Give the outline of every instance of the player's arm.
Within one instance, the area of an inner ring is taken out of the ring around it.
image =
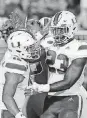
[[[82,73],[84,67],[87,61],[87,53],[86,55],[87,49],[87,45],[83,45],[81,46],[80,46],[78,50],[79,50],[79,54],[82,56],[79,56],[79,58],[73,60],[71,64],[68,68],[64,76],[64,79],[63,80],[49,85],[50,86],[46,85],[46,86],[49,91],[52,92],[60,91],[68,89],[72,86],[73,86],[76,81],[78,80]]]
[[[40,93],[41,92],[56,92],[68,89],[73,86],[74,83],[78,80],[82,73],[82,72],[87,60],[87,58],[79,58],[74,60],[73,60],[71,64],[68,68],[64,76],[64,79],[60,81],[56,82],[52,84],[40,84],[42,85],[35,83],[31,86],[32,89],[36,90]],[[29,87],[28,87],[29,90],[31,88]]]
[[[5,76],[5,85],[4,86],[2,99],[4,103],[8,110],[9,112],[10,110],[10,114],[11,113],[15,116],[20,112],[16,103],[13,97],[14,97],[18,84],[23,81],[24,77],[21,75],[13,73],[6,73]]]
[[[64,76],[64,79],[61,81],[51,84],[50,85],[50,92],[55,92],[64,90],[68,89],[78,80],[82,73],[84,67],[86,63],[87,58],[80,58],[73,60],[71,64],[67,70]]]
[[[38,92],[55,92],[64,90],[68,89],[72,86],[73,86],[74,83],[78,80],[82,73],[84,67],[87,61],[87,54],[85,54],[87,51],[86,45],[84,46],[85,45],[81,46],[80,45],[79,50],[82,50],[80,52],[79,58],[73,60],[71,64],[68,68],[64,76],[64,79],[60,81],[56,82],[52,84],[38,85],[40,84],[35,83],[32,88],[33,88],[35,89],[33,90],[38,89]],[[84,50],[82,49],[86,49],[86,50]],[[80,53],[82,53],[81,55]]]

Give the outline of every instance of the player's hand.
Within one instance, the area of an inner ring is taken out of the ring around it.
[[[25,96],[27,96],[34,95],[38,93],[38,85],[40,85],[34,82],[33,84],[26,87],[25,90]]]
[[[44,92],[49,92],[50,88],[50,85],[48,84],[38,84],[35,82],[30,86],[26,87],[25,91],[25,95],[31,95]]]

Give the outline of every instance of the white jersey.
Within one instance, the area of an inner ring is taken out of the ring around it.
[[[6,109],[6,108],[3,102],[2,101],[3,85],[4,87],[5,81],[5,73],[7,72],[20,74],[24,76],[25,77],[23,81],[24,82],[19,83],[19,84],[16,91],[14,98],[20,110],[22,108],[25,98],[24,91],[24,87],[28,85],[29,75],[30,70],[29,63],[28,63],[22,59],[18,56],[13,53],[13,54],[8,50],[7,50],[1,62],[0,67],[0,78],[1,76],[0,83],[0,109]]]
[[[2,78],[0,82],[0,107],[1,109],[5,109],[5,107],[2,101],[2,97],[3,87],[5,83],[5,78],[4,76],[6,72],[15,73],[23,75],[25,77],[23,81],[24,82],[19,83],[19,84],[16,91],[14,98],[19,108],[22,108],[24,101],[25,96],[24,93],[24,87],[27,86],[28,86],[29,75],[31,70],[32,70],[32,73],[38,73],[42,72],[42,68],[41,63],[38,62],[39,67],[41,67],[41,69],[37,69],[36,70],[37,66],[36,67],[35,65],[35,69],[33,69],[31,68],[34,68],[34,67],[34,66],[29,64],[29,62],[25,61],[25,59],[29,59],[28,55],[29,56],[30,56],[28,50],[27,52],[27,47],[34,42],[32,38],[32,36],[25,32],[21,31],[17,31],[12,34],[11,35],[7,42],[8,44],[8,48],[2,60],[0,65],[0,69],[2,72],[2,74],[1,78]],[[37,65],[36,62],[35,64]],[[33,72],[34,71],[36,72]]]
[[[22,37],[23,39],[17,38],[17,41],[14,40],[14,39],[13,37],[13,42],[11,39],[10,41],[11,37],[10,38],[8,41],[8,45],[9,49],[7,49],[7,50],[1,62],[0,67],[0,74],[3,74],[0,77],[1,77],[0,84],[0,109],[5,109],[5,107],[2,101],[2,97],[3,87],[5,83],[5,76],[4,76],[6,72],[15,73],[23,75],[25,77],[23,81],[24,82],[19,83],[19,84],[16,91],[14,98],[19,108],[22,108],[24,101],[25,98],[24,91],[23,87],[28,85],[28,84],[30,69],[29,63],[27,62],[23,59],[21,57],[19,52],[17,53],[17,49],[19,51],[18,48],[19,50],[18,45],[20,45],[21,45],[21,47],[19,46],[20,48],[21,53],[27,52],[24,47],[28,46],[28,44],[29,40],[28,40],[24,40],[24,38],[28,39],[26,38],[26,34],[25,37]],[[13,44],[16,48],[15,47],[15,51],[11,50],[13,51],[10,50],[12,47],[9,47],[12,45],[10,45],[12,42]],[[22,34],[20,33],[22,32],[18,32],[19,33],[18,35]],[[25,58],[27,57],[23,55]],[[23,42],[25,41],[25,43]]]
[[[67,69],[72,62],[74,60],[78,58],[80,58],[87,57],[87,50],[83,49],[85,50],[81,49],[82,47],[87,45],[85,42],[81,42],[77,40],[74,40],[64,46],[60,47],[57,47],[53,46],[54,39],[53,41],[52,36],[50,39],[50,37],[46,39],[44,39],[46,40],[42,42],[44,43],[42,43],[45,48],[48,48],[47,51],[48,49],[47,54],[47,59],[46,61],[49,66],[49,74],[48,83],[51,84],[55,82],[56,82],[60,81],[64,79],[64,75]],[[80,86],[81,87],[84,80],[84,77],[81,76],[77,82],[69,89],[63,91],[57,92],[50,92],[49,95],[60,96],[72,95],[76,95],[79,94],[80,90]],[[73,74],[70,76],[73,76],[74,72]]]
[[[21,108],[22,110],[22,107],[24,103],[25,98],[24,91],[24,87],[28,85],[29,75],[30,67],[29,69],[29,64],[23,60],[15,56],[11,55],[12,54],[8,51],[7,51],[4,56],[3,60],[1,61],[0,68],[0,78],[1,76],[0,83],[0,109],[6,109],[6,108],[3,102],[2,101],[2,97],[3,89],[5,82],[5,74],[6,72],[17,73],[23,75],[25,77],[23,81],[24,82],[19,83],[19,85],[17,87],[16,94],[15,92],[14,98],[20,110]],[[17,67],[23,67],[26,69],[24,70],[20,70],[22,69]],[[12,67],[9,66],[11,63]]]
[[[16,92],[14,96],[14,98],[20,110],[22,109],[24,102],[25,98],[24,91],[24,87],[28,85],[29,76],[29,72],[27,73],[26,74],[26,78],[22,81],[24,82],[19,83],[18,87],[17,88]],[[3,102],[2,103],[2,99],[3,87],[5,83],[5,76],[4,76],[6,71],[4,67],[3,68],[1,64],[0,66],[0,78],[1,76],[0,83],[0,109],[5,110],[6,108]]]

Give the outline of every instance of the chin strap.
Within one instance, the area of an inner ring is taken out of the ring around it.
[[[72,41],[74,39],[72,38],[69,39],[68,37],[64,37],[66,38],[62,41],[60,42],[57,41],[57,37],[53,39],[55,39],[55,41],[53,45],[56,47],[59,46],[63,46]]]

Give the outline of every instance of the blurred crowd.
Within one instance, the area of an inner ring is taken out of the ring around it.
[[[9,16],[12,12],[16,12],[20,14],[23,18],[27,16],[28,19],[35,19],[39,20],[41,18],[45,16],[46,17],[51,17],[57,12],[63,10],[67,10],[71,12],[76,16],[79,29],[82,30],[87,30],[87,22],[86,24],[87,20],[87,0],[14,0],[16,1],[12,0],[0,0],[0,27],[1,29],[1,25],[9,18]],[[80,36],[80,34],[77,35],[78,39],[87,39],[87,34],[86,32],[86,36],[85,36],[82,31]],[[1,40],[0,39],[1,43],[0,44],[1,44],[0,48],[4,46],[5,47]]]
[[[10,0],[0,0],[1,4],[0,2],[0,16],[1,18],[4,17],[8,18],[11,12],[15,11],[15,10],[20,13],[22,17],[28,16],[26,17],[30,18],[39,19],[45,16],[49,16],[49,17],[53,16],[56,12],[63,10],[68,10],[74,13],[77,17],[78,23],[80,28],[83,29],[87,29],[86,19],[87,19],[86,15],[87,13],[87,3],[86,3],[87,1],[85,0],[14,0],[16,1]]]
[[[87,0],[0,0],[0,28],[2,24],[8,19],[10,14],[15,11],[21,15],[21,17],[26,17],[26,16],[30,19],[37,19],[37,20],[45,16],[45,17],[48,16],[46,17],[51,17],[57,12],[63,10],[68,10],[72,12],[76,15],[79,29],[83,30],[87,30]],[[1,61],[4,54],[7,48],[7,44],[2,40],[0,40],[0,61]],[[80,40],[82,38],[83,40],[83,36],[80,36]],[[85,78],[86,76],[87,78],[87,74],[85,73]],[[87,86],[87,84],[85,85],[86,86]],[[85,72],[86,72],[87,72],[86,70]],[[85,83],[87,83],[86,81]],[[84,87],[86,88],[87,88],[87,87]]]
[[[12,81],[13,83],[9,83],[18,87],[20,89],[18,89],[20,93],[18,93],[15,91],[17,88],[15,88],[14,93],[15,96],[15,92],[18,94],[17,99],[13,99],[17,97],[10,96],[13,101],[14,104],[16,100],[20,101],[22,103],[20,100],[20,96],[22,98],[21,92],[20,91],[22,90],[24,98],[27,95],[26,92],[24,97],[24,89],[22,89],[22,86],[26,84],[26,86],[30,81],[30,84],[34,81],[42,85],[46,84],[49,76],[48,75],[48,69],[49,61],[47,66],[46,62],[46,58],[47,54],[41,55],[39,62],[38,64],[35,59],[33,63],[33,61],[29,61],[30,67],[27,61],[29,57],[26,56],[25,50],[29,53],[27,50],[30,48],[26,48],[24,44],[23,43],[27,44],[25,41],[25,39],[30,43],[31,39],[33,38],[35,38],[32,40],[36,41],[35,39],[41,40],[46,38],[48,29],[50,29],[54,32],[58,32],[52,28],[49,28],[50,22],[48,22],[46,26],[41,25],[39,21],[44,17],[47,17],[51,19],[50,21],[52,21],[52,16],[58,12],[63,11],[63,10],[72,12],[76,17],[76,18],[70,17],[72,22],[73,26],[78,26],[76,25],[75,24],[77,19],[77,20],[79,31],[83,31],[79,36],[78,31],[74,38],[73,37],[74,33],[72,30],[76,30],[76,27],[69,27],[72,29],[70,33],[71,33],[68,38],[68,36],[64,36],[64,33],[68,32],[69,35],[69,28],[64,28],[61,24],[62,28],[58,28],[58,29],[62,29],[66,31],[63,33],[58,33],[58,35],[55,35],[54,40],[59,39],[65,39],[65,41],[70,38],[70,41],[75,38],[82,41],[81,44],[81,49],[78,46],[78,52],[80,51],[79,50],[87,49],[86,44],[82,45],[83,40],[87,41],[87,31],[85,33],[86,35],[83,34],[84,30],[87,30],[87,23],[86,24],[87,18],[87,0],[14,0],[16,1],[10,0],[0,0],[0,29],[1,27],[0,31],[0,62],[3,66],[5,62],[7,64],[6,65],[2,67],[5,67],[8,69],[5,74],[5,79],[8,79],[7,82],[8,84],[10,80],[9,80],[10,77]],[[56,46],[57,40],[56,43],[54,43],[53,47],[55,47],[59,46],[56,51],[60,50],[59,51],[57,56],[57,53],[53,49],[52,54],[52,58],[56,57],[58,57],[53,60],[50,59],[50,61],[54,61],[54,64],[49,64],[52,65],[57,64],[58,62],[56,64],[56,59],[59,60],[59,65],[58,63],[59,69],[56,68],[58,67],[52,66],[55,71],[54,73],[58,71],[57,75],[61,78],[64,77],[59,75],[64,74],[65,78],[68,77],[75,82],[80,86],[80,83],[76,80],[69,76],[65,76],[69,74],[65,74],[67,68],[69,67],[73,67],[75,66],[68,65],[69,61],[67,57],[66,53],[62,54],[63,51],[60,51],[65,44],[60,46],[60,42],[59,40],[59,44]],[[40,108],[41,107],[42,107],[45,98],[43,94],[43,98],[37,97],[35,95],[35,98],[31,96],[30,98],[30,95],[27,100],[26,99],[24,104],[25,108],[28,103],[29,108],[27,107],[30,111],[31,115],[34,114],[31,110],[34,107],[35,111],[36,112],[38,112],[38,109],[33,106],[31,103],[35,104],[37,106],[38,102],[39,99]],[[20,26],[22,30],[23,28],[21,24],[25,27],[30,29],[29,32],[32,38],[28,37],[27,40],[26,37],[23,37],[26,32],[24,32],[24,34],[19,37],[22,31],[19,31],[17,35],[18,39],[15,34],[15,32],[13,36],[13,33],[10,38],[6,38],[19,27],[16,26]],[[84,67],[82,63],[81,68],[84,68],[84,72],[78,72],[78,67],[75,69],[77,73],[76,74],[80,73],[82,73],[83,85],[84,87],[82,90],[83,94],[85,95],[83,91],[83,90],[85,88],[87,91],[87,62],[85,68]],[[14,109],[16,108],[20,114],[20,112],[19,108],[14,107],[17,105],[12,104],[13,108],[10,108],[8,102],[7,97],[2,92],[3,99],[4,103],[9,106],[6,106],[16,118],[17,115]],[[13,49],[13,53],[12,51],[9,47],[9,42],[7,48],[7,39],[11,40],[9,41],[12,49],[15,47],[17,54],[20,53],[18,58]],[[68,96],[66,100],[66,101],[72,98],[74,96],[72,95],[79,96],[76,94],[72,94],[75,92],[74,89],[71,89],[71,95],[67,94]],[[16,16],[14,17],[13,18],[11,14],[13,12],[18,14],[21,16],[18,21]],[[24,47],[22,51],[24,51],[23,53],[20,51],[21,43],[20,43],[22,38],[24,39],[22,43]],[[54,17],[53,23],[56,25],[55,19],[59,17],[60,19],[57,20],[58,23],[61,18],[61,15],[60,18],[58,13],[57,15],[59,16]],[[25,73],[25,76],[21,73],[29,71],[28,72],[28,76],[30,71],[31,73],[30,79]],[[54,82],[53,77],[57,77],[56,74],[51,73],[51,71],[49,73],[53,74],[51,79],[52,79],[54,84],[56,85]],[[71,64],[74,64],[74,60],[77,61],[75,60],[81,57],[76,57],[73,61],[72,57],[69,58],[72,60]],[[67,14],[67,12],[64,16],[64,19],[66,16],[66,19],[63,20],[64,22],[65,23],[69,17],[67,19]],[[72,47],[80,45],[75,45],[76,42],[71,45],[71,49],[75,49]],[[84,64],[87,61],[85,56],[81,56],[82,57],[80,58],[85,60]],[[70,93],[69,89],[72,87],[69,82],[69,84],[65,86],[69,86],[68,90]],[[36,19],[37,23],[37,26],[33,21],[32,23],[33,19]],[[51,55],[51,53],[48,53],[48,62]],[[65,61],[63,65],[60,62],[63,60],[63,61],[67,60],[67,64]],[[37,41],[33,47],[37,47],[37,45],[39,41]],[[41,68],[41,71],[37,74],[36,72]],[[68,71],[74,75],[75,76],[75,72]],[[10,89],[10,85],[7,90],[7,94],[8,93]],[[67,50],[67,47],[70,51],[70,47],[69,46],[64,48]],[[38,53],[43,54],[42,49]],[[28,25],[26,25],[26,21],[27,21],[30,20],[28,23]],[[23,55],[28,58],[23,59]],[[28,77],[26,78],[23,84],[22,81],[24,80],[24,76],[25,78]],[[86,102],[87,100],[87,93],[85,90],[86,94]],[[53,97],[49,95],[47,99]],[[42,32],[40,34],[38,33],[41,29]],[[23,109],[26,115],[26,108],[25,109]],[[48,44],[51,44],[49,39],[48,41]],[[18,69],[21,67],[20,66],[25,68],[22,69]],[[15,38],[17,41],[17,43],[14,42]],[[4,26],[6,27],[7,25],[7,29],[3,28]],[[23,78],[20,82],[19,78]],[[15,21],[17,21],[15,26],[14,20]],[[59,89],[61,94],[62,89]],[[13,54],[11,56],[7,56],[11,54],[9,53]],[[13,63],[12,67],[9,65]],[[15,65],[17,65],[17,69],[16,70]],[[66,91],[67,87],[63,89]],[[2,60],[4,56],[4,61],[1,61]],[[24,63],[21,62],[22,58]],[[9,19],[9,22],[7,22],[7,19]],[[70,55],[72,55],[72,52],[70,52]],[[33,70],[35,73],[33,74],[32,75]],[[4,91],[7,89],[4,87],[5,89],[3,89]],[[81,75],[80,74],[77,76],[79,77]],[[47,38],[50,39],[49,38],[49,34]],[[77,51],[77,46],[75,50]],[[63,97],[58,98],[64,98],[64,94]],[[29,99],[30,99],[30,101],[26,101]],[[5,21],[7,24],[5,24],[4,25]],[[65,69],[60,69],[60,68],[64,68]],[[11,22],[12,18],[13,22]],[[69,43],[69,41],[65,43]],[[53,52],[55,52],[55,56]],[[22,57],[21,59],[21,55],[22,53]],[[17,58],[13,58],[13,57],[17,57]],[[20,65],[19,63],[18,61],[20,61]],[[81,81],[82,83],[82,80],[78,79]],[[46,91],[44,92],[48,92],[50,91]],[[14,76],[13,81],[12,79]],[[40,89],[35,88],[38,90]],[[13,25],[10,24],[13,23]],[[12,58],[12,60],[9,59]],[[35,103],[32,102],[35,101]],[[21,19],[23,18],[24,20]],[[12,27],[9,26],[14,26]],[[63,50],[66,52],[64,49]],[[36,54],[35,57],[37,56]],[[38,57],[37,60],[39,59]],[[26,61],[26,66],[25,64]],[[39,79],[42,78],[41,80]],[[53,87],[54,88],[57,86]],[[38,99],[37,101],[35,100]],[[28,69],[29,66],[29,70]],[[27,67],[27,71],[26,70]],[[29,78],[29,82],[28,81]]]
[[[23,18],[27,16],[29,20],[30,19],[35,19],[39,20],[41,18],[45,16],[45,17],[48,16],[46,17],[51,17],[57,12],[63,10],[68,10],[72,12],[76,15],[78,21],[78,25],[80,29],[85,30],[87,29],[87,22],[86,24],[87,18],[87,0],[0,0],[0,29],[2,25],[2,24],[8,19],[10,14],[15,11],[20,14]],[[3,41],[1,39],[0,42],[0,61],[1,59],[2,58],[5,51],[3,53],[3,49],[4,51],[5,47],[7,47]],[[80,36],[80,39],[84,37],[82,36]]]

